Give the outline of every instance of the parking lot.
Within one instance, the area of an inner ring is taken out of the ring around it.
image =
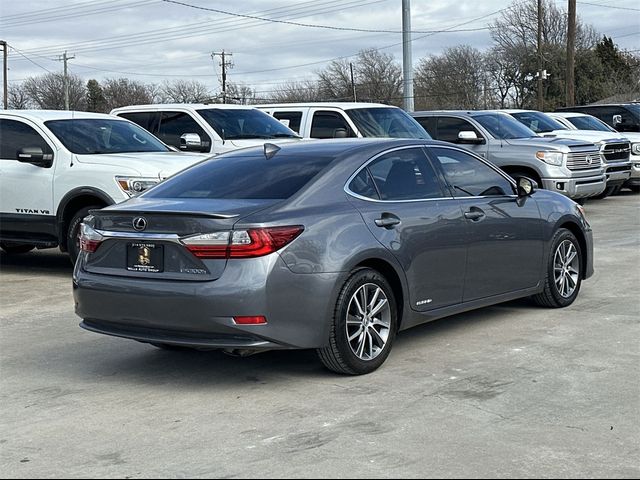
[[[596,274],[584,283],[576,304],[564,310],[547,310],[521,300],[445,319],[400,333],[388,362],[378,371],[363,377],[341,377],[324,370],[312,351],[270,352],[246,358],[232,358],[218,352],[169,352],[131,341],[93,334],[80,329],[73,311],[70,262],[55,249],[1,258],[0,305],[0,477],[359,477],[640,477],[640,196],[625,192],[618,196],[586,203],[587,216],[594,228]]]

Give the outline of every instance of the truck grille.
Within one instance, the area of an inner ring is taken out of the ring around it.
[[[630,143],[623,142],[625,143],[610,143],[604,145],[601,152],[607,162],[617,161],[624,160],[628,160],[630,153]]]
[[[600,154],[596,152],[581,152],[579,153],[572,153],[568,154],[567,163],[567,168],[571,170],[585,170],[589,169],[600,168],[602,164],[602,162]]]

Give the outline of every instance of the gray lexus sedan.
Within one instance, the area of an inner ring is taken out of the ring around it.
[[[168,349],[184,347],[246,353],[272,349],[316,349],[323,364],[337,373],[366,374],[378,368],[388,357],[397,331],[464,311],[527,296],[545,307],[566,307],[576,299],[583,279],[593,275],[592,232],[580,206],[562,195],[538,189],[534,181],[524,177],[514,180],[485,160],[451,144],[427,140],[351,139],[264,146],[231,152],[199,163],[129,201],[100,210],[85,218],[81,231],[81,253],[76,264],[73,281],[76,310],[86,330],[132,339]]]

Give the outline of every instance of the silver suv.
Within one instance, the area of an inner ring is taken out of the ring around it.
[[[606,184],[602,158],[598,146],[589,142],[565,139],[540,137],[509,115],[504,113],[489,111],[423,111],[411,113],[433,138],[462,145],[471,151],[486,158],[513,176],[527,176],[536,181],[542,188],[563,194],[575,200],[580,200],[598,195],[604,191]]]

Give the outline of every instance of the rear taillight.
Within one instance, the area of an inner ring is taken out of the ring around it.
[[[94,229],[82,222],[80,229],[80,250],[90,253],[94,253],[100,245],[104,239],[104,237]]]
[[[184,238],[180,241],[197,257],[204,259],[239,258],[254,258],[270,254],[284,247],[302,233],[304,226],[287,226],[285,227],[273,227],[210,233]]]
[[[266,317],[262,316],[234,316],[233,319],[235,324],[240,325],[263,325],[268,323]]]

